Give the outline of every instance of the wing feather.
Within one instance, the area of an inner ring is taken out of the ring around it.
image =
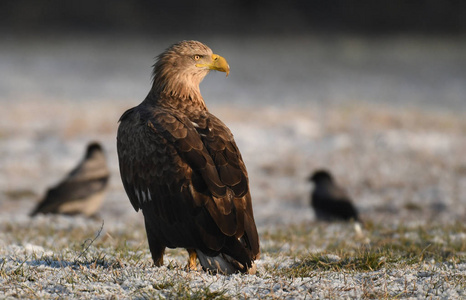
[[[246,226],[249,240],[256,240],[248,244],[258,243],[257,233],[252,214],[246,168],[229,129],[217,117],[205,112],[194,118],[190,118],[175,111],[158,108],[149,109],[138,107],[122,115],[117,138],[120,169],[123,184],[133,206],[137,210],[142,209],[146,218],[154,219],[154,228],[158,228],[160,237],[168,247],[191,247],[200,249],[207,254],[214,254],[225,246],[227,236],[243,237]],[[242,225],[246,217],[249,221],[248,226]],[[150,191],[144,197],[140,191]],[[240,206],[235,204],[246,202]]]

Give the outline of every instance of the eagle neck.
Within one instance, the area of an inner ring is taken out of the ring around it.
[[[209,71],[203,68],[193,68],[185,67],[183,60],[176,55],[162,54],[154,66],[153,77],[153,84],[147,100],[153,105],[174,109],[181,112],[207,110],[206,106],[201,94],[199,87],[200,84]]]
[[[150,105],[171,109],[184,113],[188,115],[194,111],[207,111],[207,108],[199,90],[197,93],[182,94],[172,93],[164,91],[158,92],[153,89],[149,94],[144,102]]]

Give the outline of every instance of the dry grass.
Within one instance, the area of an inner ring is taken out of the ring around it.
[[[405,269],[424,264],[438,263],[454,267],[458,264],[466,263],[466,241],[464,234],[466,227],[463,223],[458,222],[450,225],[426,224],[415,226],[406,226],[402,224],[389,228],[383,224],[368,222],[366,226],[364,238],[353,233],[350,225],[346,224],[329,225],[324,223],[295,225],[270,232],[266,232],[261,236],[267,240],[266,250],[271,257],[284,255],[284,244],[288,250],[289,255],[294,257],[295,261],[291,266],[277,270],[276,274],[293,277],[313,277],[320,271],[344,272],[348,273],[374,271],[382,269]],[[337,229],[337,233],[330,232]]]
[[[465,289],[466,243],[466,225],[460,221],[448,224],[430,223],[414,224],[406,223],[390,224],[367,221],[362,235],[356,234],[351,223],[323,223],[309,222],[291,225],[283,225],[261,230],[262,258],[258,263],[258,274],[254,276],[237,275],[233,276],[210,275],[202,272],[190,272],[185,269],[187,254],[183,249],[168,250],[164,268],[153,268],[143,226],[113,223],[103,224],[98,220],[57,216],[40,216],[34,219],[5,220],[0,224],[2,245],[0,265],[0,295],[24,298],[41,298],[68,297],[91,298],[96,297],[153,298],[202,299],[273,298],[313,296],[336,298],[344,297],[368,299],[373,298],[390,299],[409,296],[417,297],[446,296]]]

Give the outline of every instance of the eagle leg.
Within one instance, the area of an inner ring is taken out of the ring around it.
[[[152,258],[155,266],[159,267],[163,265],[163,257],[166,246],[162,243],[159,240],[156,236],[152,231],[149,223],[145,217],[146,232],[148,240],[150,252],[151,252]]]
[[[163,257],[165,249],[165,246],[164,246],[159,243],[155,243],[154,244],[153,239],[149,238],[149,246],[152,256],[153,261],[155,266],[159,267],[163,265]]]
[[[155,258],[153,254],[152,258],[153,256],[154,265],[158,267],[162,266],[163,264],[163,253],[157,258]]]
[[[195,250],[196,249],[185,249],[188,251],[189,257],[188,262],[187,269],[192,270],[197,270],[197,254]]]

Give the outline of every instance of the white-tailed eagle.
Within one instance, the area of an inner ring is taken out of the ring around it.
[[[153,85],[144,101],[137,106],[128,110],[121,116],[117,139],[117,147],[121,177],[126,192],[135,210],[142,210],[151,254],[155,265],[162,265],[165,248],[186,248],[189,254],[188,267],[195,270],[197,257],[203,268],[215,272],[230,274],[236,272],[255,273],[254,260],[260,258],[259,241],[253,214],[247,171],[232,134],[224,123],[208,111],[199,89],[199,84],[211,69],[229,73],[229,65],[224,58],[213,53],[209,47],[197,41],[182,41],[170,47],[158,57],[153,69]]]

